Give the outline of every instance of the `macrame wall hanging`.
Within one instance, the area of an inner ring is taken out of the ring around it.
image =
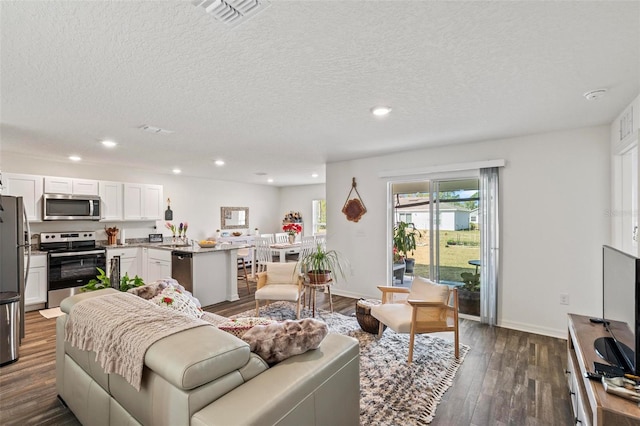
[[[367,210],[362,201],[359,193],[357,189],[356,179],[354,176],[352,179],[352,187],[347,197],[347,199],[342,209],[342,211],[346,216],[349,221],[358,222],[362,216],[366,213]],[[353,199],[349,199],[354,190],[357,196]]]

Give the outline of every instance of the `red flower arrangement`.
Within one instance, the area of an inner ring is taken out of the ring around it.
[[[289,235],[294,236],[302,231],[302,226],[296,223],[289,223],[284,225],[283,225],[282,229],[289,234]]]

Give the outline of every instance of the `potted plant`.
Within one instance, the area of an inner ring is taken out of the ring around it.
[[[406,270],[407,273],[412,273],[416,259],[408,258],[409,254],[413,255],[413,253],[417,246],[417,237],[421,237],[420,231],[416,229],[413,223],[407,223],[400,220],[394,228],[393,242],[394,248],[394,256],[396,251],[398,255],[404,257]]]
[[[321,244],[317,244],[316,248],[299,259],[298,262],[301,272],[307,275],[311,283],[318,284],[329,282],[329,280],[338,281],[338,277],[346,278],[345,271],[347,267],[347,262],[336,250],[326,250]]]
[[[108,288],[112,288],[110,277],[107,276],[105,271],[100,268],[95,268],[98,270],[98,274],[95,279],[90,280],[86,285],[80,288],[80,292],[85,292]],[[125,292],[132,288],[138,287],[144,285],[144,283],[142,279],[136,275],[134,278],[129,278],[127,273],[125,273],[124,277],[121,277],[119,291]]]
[[[478,316],[480,315],[480,273],[464,272],[460,274],[464,284],[460,287],[458,292],[459,304],[459,311],[466,314]]]

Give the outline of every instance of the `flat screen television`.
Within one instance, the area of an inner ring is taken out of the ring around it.
[[[627,373],[639,375],[640,371],[640,316],[638,312],[640,305],[640,259],[634,256],[604,244],[603,249],[603,318],[609,337],[598,339],[595,344],[597,353],[610,363],[621,368]],[[613,320],[625,322],[633,336],[633,346],[631,347],[623,343],[616,337],[615,332],[608,322]]]

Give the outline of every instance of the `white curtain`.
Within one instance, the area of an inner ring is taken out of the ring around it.
[[[482,324],[497,325],[497,304],[499,257],[499,198],[498,194],[499,186],[499,176],[498,167],[480,169],[480,200],[479,205],[480,213],[479,217],[481,238],[481,255],[480,278],[481,289],[480,296],[480,317]]]

